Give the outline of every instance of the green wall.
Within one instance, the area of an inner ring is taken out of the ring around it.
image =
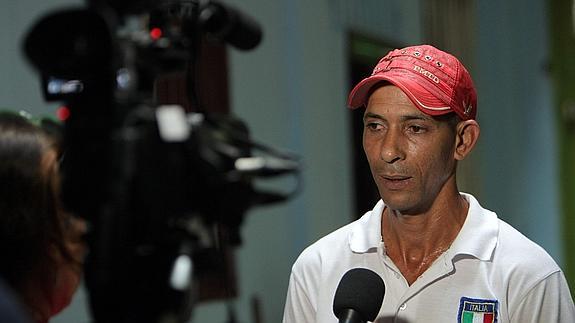
[[[575,27],[572,8],[573,4],[571,0],[551,0],[550,7],[551,69],[555,91],[555,103],[557,119],[557,128],[560,144],[560,178],[562,206],[563,210],[562,223],[565,253],[563,268],[565,272],[573,294],[575,290],[575,242],[575,143]]]

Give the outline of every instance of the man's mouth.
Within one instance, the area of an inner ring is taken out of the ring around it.
[[[399,181],[410,178],[410,176],[402,175],[382,175],[382,177],[388,180],[393,181]]]
[[[380,178],[384,180],[383,181],[384,186],[391,190],[397,190],[405,188],[410,182],[411,177],[406,175],[390,174],[385,174],[380,176]]]
[[[382,175],[383,178],[387,180],[394,181],[398,181],[405,180],[410,178],[410,176],[402,175]]]

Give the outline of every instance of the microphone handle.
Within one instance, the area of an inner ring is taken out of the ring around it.
[[[340,315],[339,323],[366,323],[366,322],[360,314],[359,312],[353,309],[347,309],[343,311],[342,315]]]

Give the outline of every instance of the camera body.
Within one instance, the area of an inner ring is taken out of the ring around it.
[[[221,270],[226,263],[214,257],[225,246],[236,246],[241,243],[240,228],[246,211],[254,205],[280,202],[289,198],[296,190],[284,194],[256,189],[253,180],[297,173],[300,166],[296,157],[256,143],[250,139],[248,128],[243,122],[229,115],[210,115],[204,112],[194,91],[197,81],[193,73],[200,38],[206,35],[244,50],[255,48],[262,37],[258,25],[239,12],[220,3],[197,1],[89,1],[87,8],[62,10],[44,17],[31,29],[24,42],[24,53],[39,72],[46,100],[63,102],[70,113],[64,123],[63,198],[66,208],[89,221],[88,244],[90,251],[85,263],[86,281],[95,322],[185,322],[189,319],[197,291],[197,277],[204,271]],[[187,70],[188,100],[197,107],[198,113],[189,113],[178,105],[157,106],[154,95],[154,80],[163,73]]]

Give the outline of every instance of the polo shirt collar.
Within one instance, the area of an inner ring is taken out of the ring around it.
[[[381,242],[381,217],[385,206],[382,200],[379,200],[371,212],[370,210],[358,220],[354,222],[349,237],[349,242],[352,252],[357,253],[364,253],[374,248],[377,249]]]
[[[497,244],[499,231],[499,221],[495,213],[483,208],[473,196],[465,193],[461,193],[469,203],[469,210],[466,220],[464,224],[448,252],[453,256],[460,254],[470,255],[482,261],[489,261],[492,257],[494,251]]]
[[[460,254],[467,254],[484,261],[490,260],[496,246],[499,228],[499,223],[496,214],[483,208],[473,196],[465,193],[461,193],[464,198],[469,202],[469,209],[467,217],[463,226],[449,250],[451,257]],[[381,240],[381,218],[385,205],[381,199],[375,206],[372,211],[368,212],[353,224],[349,237],[349,244],[352,252],[359,253],[365,253],[380,246]]]

